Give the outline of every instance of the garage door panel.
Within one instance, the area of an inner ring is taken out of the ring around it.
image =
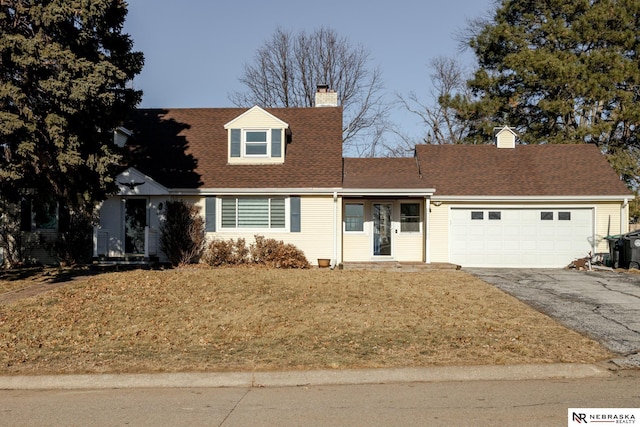
[[[493,267],[563,267],[576,258],[585,256],[591,249],[589,242],[594,230],[592,209],[559,209],[555,208],[533,209],[498,209],[490,208],[458,209],[454,208],[450,210],[451,226],[450,230],[451,242],[451,261],[464,266]],[[493,218],[501,218],[489,220],[489,212]]]

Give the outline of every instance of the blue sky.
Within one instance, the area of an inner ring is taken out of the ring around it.
[[[473,57],[470,52],[460,54],[455,34],[466,27],[467,21],[485,15],[493,9],[493,0],[451,0],[439,1],[399,0],[382,2],[338,0],[328,0],[321,2],[300,0],[250,1],[184,0],[179,2],[151,0],[128,0],[129,10],[125,30],[135,41],[135,49],[145,53],[145,70],[134,80],[134,86],[145,91],[141,107],[232,107],[228,94],[245,89],[238,80],[245,63],[251,63],[258,48],[269,39],[277,27],[296,32],[303,30],[310,32],[322,26],[331,28],[355,45],[361,45],[371,53],[371,65],[381,67],[388,100],[394,99],[395,94],[406,95],[410,90],[426,97],[430,87],[428,66],[431,59],[440,56],[461,56],[466,64],[471,65]],[[419,134],[422,130],[416,117],[398,109],[394,111],[392,119],[404,126],[410,134]]]

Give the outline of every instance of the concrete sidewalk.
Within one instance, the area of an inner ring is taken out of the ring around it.
[[[256,387],[286,387],[330,385],[381,384],[426,382],[497,380],[521,380],[595,378],[612,376],[611,372],[604,367],[591,364],[545,364],[541,365],[471,366],[436,367],[389,369],[335,370],[228,373],[170,373],[148,374],[103,374],[71,375],[15,376],[0,376],[0,389],[5,390],[89,389],[134,388],[210,388],[233,387],[251,388]]]

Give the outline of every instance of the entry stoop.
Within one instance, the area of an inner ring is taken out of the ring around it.
[[[379,262],[346,262],[341,265],[344,270],[371,270],[392,271],[413,272],[417,271],[440,270],[460,270],[462,266],[449,263],[433,263],[411,262],[385,261],[381,261]]]

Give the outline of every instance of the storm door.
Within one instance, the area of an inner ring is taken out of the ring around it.
[[[392,203],[373,203],[373,256],[391,256],[392,222]]]
[[[144,199],[125,199],[125,253],[128,255],[144,255],[145,251],[145,228],[147,224],[147,201]]]

